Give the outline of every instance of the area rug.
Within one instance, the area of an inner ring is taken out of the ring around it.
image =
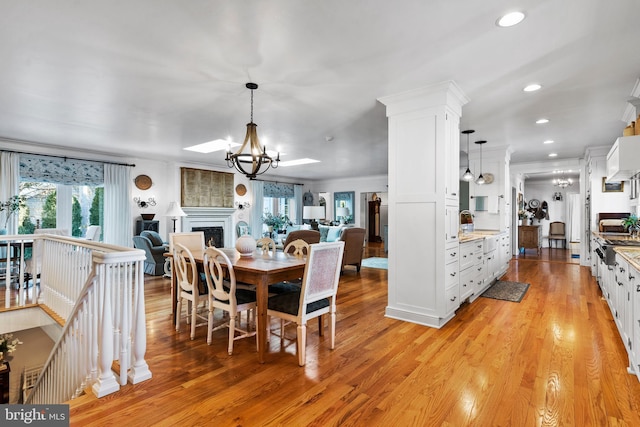
[[[372,257],[371,258],[367,258],[362,260],[361,266],[364,267],[369,268],[384,269],[388,269],[388,258]]]
[[[502,281],[498,280],[488,289],[481,295],[483,297],[514,302],[520,302],[523,298],[530,285],[526,283],[507,281]]]

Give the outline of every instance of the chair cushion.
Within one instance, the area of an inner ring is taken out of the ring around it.
[[[269,293],[280,294],[294,292],[300,293],[301,286],[300,283],[280,282],[275,284],[269,285]]]
[[[268,304],[268,309],[293,315],[298,315],[298,311],[300,302],[301,291],[279,294],[269,297]],[[329,306],[329,298],[324,299],[307,304],[307,313],[311,313],[318,310]]]

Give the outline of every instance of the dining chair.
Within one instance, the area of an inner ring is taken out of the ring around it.
[[[335,346],[336,298],[344,248],[344,241],[310,245],[300,292],[292,292],[270,296],[268,301],[267,324],[270,325],[270,317],[277,317],[283,320],[297,323],[297,346],[298,362],[300,366],[304,366],[306,362],[306,323],[310,319],[329,314],[330,344],[332,350]],[[323,329],[320,325],[318,334],[322,335]],[[280,330],[282,339],[284,331]]]
[[[198,319],[207,320],[209,319],[198,314],[198,307],[200,302],[204,299],[204,295],[200,290],[197,266],[191,251],[185,246],[179,243],[174,243],[173,260],[173,266],[178,284],[176,318],[176,331],[180,331],[180,325],[182,302],[187,300],[187,324],[191,324],[191,332],[190,336],[192,340],[195,338],[195,330],[196,326],[203,326],[203,322],[197,323]]]
[[[307,255],[309,248],[309,244],[305,241],[301,239],[297,239],[292,241],[285,245],[284,252],[290,254],[301,257]]]
[[[174,244],[178,243],[186,247],[191,251],[200,251],[204,250],[205,246],[205,239],[203,231],[199,231],[195,232],[169,233],[169,250],[172,254],[174,250]]]
[[[269,285],[269,294],[280,294],[292,292],[299,292],[302,282],[302,278],[281,282]],[[298,239],[291,242],[284,248],[284,252],[298,257],[306,256],[309,250],[309,245],[303,239]]]
[[[208,303],[209,307],[207,343],[211,344],[213,331],[225,327],[229,328],[228,343],[228,354],[232,356],[234,340],[257,335],[255,331],[249,332],[252,323],[247,316],[247,329],[241,329],[239,315],[243,311],[256,312],[256,292],[237,288],[234,270],[230,261],[226,254],[214,247],[207,247],[204,252],[203,262],[208,290]],[[214,308],[223,310],[228,313],[228,321],[214,328],[213,323]],[[220,259],[226,264],[226,270],[221,266]],[[241,334],[236,336],[236,331]]]
[[[262,251],[262,253],[268,253],[270,252],[275,253],[276,249],[276,244],[274,240],[268,237],[263,237],[259,239],[258,239],[256,243],[258,249]]]
[[[563,244],[563,248],[566,248],[566,238],[565,223],[556,221],[550,223],[549,228],[549,233],[548,237],[549,247],[550,249],[552,246],[552,242],[555,241],[557,246],[560,240]]]

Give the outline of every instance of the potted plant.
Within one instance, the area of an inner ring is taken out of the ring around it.
[[[276,230],[277,231],[283,228],[283,227],[289,220],[286,215],[278,214],[275,215],[270,212],[266,212],[262,217],[263,223],[269,227],[270,231]]]
[[[0,202],[0,212],[5,212],[5,218],[4,229],[6,229],[8,225],[9,221],[13,214],[15,214],[20,208],[25,206],[24,197],[16,195],[11,197],[5,202]]]
[[[634,214],[633,214],[628,217],[622,219],[622,224],[624,228],[628,230],[632,237],[636,237],[637,236],[639,231],[640,231],[640,223],[638,217]]]

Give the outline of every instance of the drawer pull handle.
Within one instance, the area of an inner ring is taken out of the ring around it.
[[[453,301],[452,302],[456,300],[458,298],[455,296],[449,300]]]
[[[449,274],[453,277],[455,277],[457,273],[455,272],[453,272]]]
[[[449,255],[453,257],[457,256],[457,252],[454,252]]]

